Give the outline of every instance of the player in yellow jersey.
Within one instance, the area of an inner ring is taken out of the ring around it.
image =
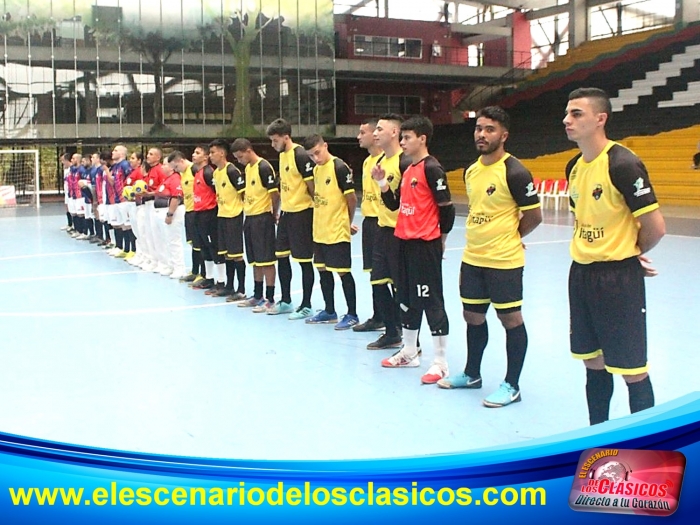
[[[291,125],[283,119],[277,119],[268,126],[266,132],[274,149],[280,153],[279,164],[281,211],[278,221],[276,241],[276,252],[282,299],[268,313],[272,315],[288,314],[290,320],[306,319],[314,314],[311,308],[311,297],[314,281],[313,262],[313,199],[314,193],[313,170],[314,164],[302,146],[293,142]],[[291,303],[291,286],[292,272],[289,256],[300,264],[302,272],[302,302],[296,310]]]
[[[613,387],[612,373],[622,375],[628,387],[630,412],[634,413],[654,406],[654,395],[648,372],[646,330],[646,307],[644,277],[657,275],[645,254],[658,243],[665,233],[665,224],[645,167],[639,158],[630,150],[606,138],[605,126],[612,112],[610,100],[604,91],[596,88],[580,88],[570,93],[563,122],[569,140],[576,142],[581,152],[566,165],[566,175],[569,182],[570,204],[576,218],[570,250],[573,261],[569,276],[570,334],[571,351],[574,357],[583,360],[587,374],[586,395],[591,425],[608,420]]]
[[[213,178],[216,190],[218,207],[217,226],[217,243],[219,255],[225,256],[225,274],[226,283],[222,288],[221,281],[223,276],[219,274],[217,285],[204,293],[216,297],[226,297],[228,302],[238,302],[246,299],[245,292],[245,269],[243,239],[243,197],[246,187],[245,178],[238,168],[227,160],[230,149],[229,143],[222,139],[216,139],[209,144],[210,161],[215,167]],[[234,292],[234,280],[237,276],[238,286]]]
[[[350,237],[359,230],[353,223],[357,203],[351,170],[342,160],[331,155],[322,136],[315,134],[305,139],[304,146],[312,161],[316,163],[313,171],[315,192],[314,201],[315,205],[313,227],[314,253],[314,264],[319,271],[321,288],[325,303],[325,308],[305,321],[310,324],[335,323],[335,330],[348,330],[359,323],[356,311],[356,286],[351,271],[351,248]],[[334,304],[334,279],[331,272],[337,273],[340,277],[348,311],[339,321]]]
[[[484,399],[483,404],[488,407],[502,407],[521,400],[519,381],[527,349],[527,334],[521,311],[523,292],[524,249],[521,239],[533,231],[542,221],[541,208],[532,176],[520,161],[505,151],[505,143],[509,136],[510,118],[501,107],[491,106],[478,111],[474,134],[475,145],[480,157],[464,172],[469,206],[466,228],[467,241],[463,254],[460,276],[460,293],[463,305],[463,315],[467,325],[467,363],[463,373],[440,380],[438,386],[444,388],[482,388],[481,363],[488,340],[487,310],[492,303],[506,332],[507,372],[498,390]]]
[[[275,220],[279,212],[279,180],[269,162],[257,155],[248,139],[240,138],[233,142],[231,148],[238,162],[245,167],[246,181],[246,191],[244,201],[245,220],[244,225],[244,234],[246,253],[249,265],[253,266],[254,278],[254,295],[237,305],[241,307],[252,307],[254,313],[267,313],[275,306],[274,295],[276,274],[275,269]],[[264,299],[263,296],[263,280],[266,285]]]
[[[376,236],[378,229],[378,209],[381,198],[379,188],[372,178],[371,170],[384,156],[382,151],[376,143],[373,135],[376,125],[376,119],[371,119],[363,122],[360,126],[357,138],[359,147],[368,151],[368,157],[363,161],[362,176],[362,194],[361,211],[363,216],[362,229],[362,241],[363,271],[372,272],[372,255]],[[378,306],[373,286],[372,290],[373,308],[373,314],[368,320],[353,327],[354,332],[367,332],[380,330],[384,328],[383,316]]]

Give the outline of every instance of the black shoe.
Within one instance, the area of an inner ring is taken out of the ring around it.
[[[91,239],[88,241],[92,244],[99,244],[103,242],[103,240],[98,237],[95,237]]]
[[[401,348],[402,344],[402,338],[399,336],[392,337],[382,334],[377,340],[373,342],[368,344],[366,348],[369,350],[377,350],[395,348]]]
[[[374,320],[372,317],[365,322],[354,326],[351,329],[355,332],[364,332],[379,331],[384,330],[385,326],[384,322]]]
[[[216,285],[213,279],[204,279],[195,284],[193,284],[192,288],[198,290],[209,290],[215,287]]]

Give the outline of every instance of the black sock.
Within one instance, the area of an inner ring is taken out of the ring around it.
[[[373,297],[376,301],[376,308],[380,313],[380,318],[385,324],[385,334],[387,337],[394,338],[399,336],[399,319],[397,315],[396,305],[390,291],[389,286],[385,284],[372,286],[373,293]]]
[[[226,271],[226,277],[227,275],[225,287],[228,290],[232,291],[233,289],[236,270],[235,261],[231,260],[227,260],[225,263]]]
[[[245,282],[246,266],[245,261],[241,260],[239,261],[235,261],[236,272],[238,281],[238,285],[237,292],[240,293],[245,294]]]
[[[352,274],[348,272],[341,277],[341,282],[346,300],[348,308],[348,314],[353,316],[357,316],[356,309],[356,285]]]
[[[72,215],[67,210],[66,214],[68,227],[72,227],[73,225]]]
[[[320,283],[325,305],[325,312],[329,314],[335,314],[334,297],[334,279],[332,273],[328,271],[320,271]]]
[[[588,368],[586,370],[587,377],[586,390],[586,395],[589,413],[590,426],[607,421],[609,418],[609,412],[610,402],[613,391],[613,376],[606,370],[596,370]]]
[[[105,239],[111,243],[112,243],[112,236],[110,233],[110,229],[114,230],[110,227],[110,226],[108,222],[104,221],[103,224],[104,229],[105,233]]]
[[[266,286],[265,291],[265,297],[270,303],[274,303],[274,299],[275,287],[274,285],[270,286]]]
[[[291,303],[291,287],[292,271],[289,257],[278,258],[278,271],[281,290],[281,301],[285,303]]]
[[[640,381],[632,383],[627,383],[629,399],[630,412],[634,413],[653,407],[655,403],[653,390],[649,375],[646,378]]]
[[[76,225],[76,230],[81,234],[85,233],[84,226],[84,217],[80,216],[75,216],[74,221]]]
[[[96,237],[102,239],[103,239],[102,228],[102,222],[98,220],[93,220],[94,224],[95,232]]]
[[[195,275],[199,274],[200,270],[200,265],[203,264],[201,256],[201,252],[193,249],[192,252],[192,265],[191,274]]]
[[[311,297],[314,284],[314,273],[313,266],[311,262],[300,263],[302,274],[302,286],[303,294],[301,306],[311,308]]]
[[[465,367],[464,373],[473,378],[481,378],[480,369],[483,356],[489,338],[487,321],[479,325],[467,324],[467,363]]]
[[[94,219],[90,218],[92,219],[87,219],[87,226],[88,234],[92,236],[96,235],[95,234],[95,223]]]
[[[116,247],[122,250],[123,250],[124,245],[123,240],[123,232],[124,231],[119,228],[113,228],[114,232],[115,240]]]
[[[371,319],[376,322],[385,322],[382,308],[379,300],[376,295],[377,288],[381,287],[385,288],[388,286],[384,284],[382,285],[372,285],[372,293],[373,313]]]
[[[137,250],[136,245],[136,240],[137,240],[134,232],[132,228],[131,230],[128,230],[128,234],[130,238],[131,244],[131,251],[135,254]]]
[[[507,371],[505,381],[515,388],[519,390],[519,379],[523,366],[527,348],[528,341],[526,329],[524,323],[520,326],[506,330]]]
[[[254,281],[254,298],[257,299],[262,299],[263,295],[263,281]]]
[[[129,234],[129,230],[122,230],[123,239],[124,245],[123,251],[128,252],[132,251],[131,250],[131,238]]]

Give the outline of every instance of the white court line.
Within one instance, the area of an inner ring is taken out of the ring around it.
[[[62,317],[81,318],[85,316],[95,317],[100,316],[120,316],[128,311],[122,310],[116,310],[112,311],[58,312],[0,312],[0,317]],[[236,306],[236,303],[217,303],[208,304],[161,307],[146,309],[128,310],[129,315],[153,314],[156,313],[170,313],[195,309],[214,308],[228,306]]]
[[[76,274],[56,276],[51,276],[25,277],[9,279],[0,279],[0,284],[24,282],[32,282],[46,280],[71,279],[76,278],[84,278],[126,274],[139,273],[143,272],[140,270],[126,270],[128,271],[107,272],[87,274]]]
[[[44,253],[40,254],[24,255],[4,257],[0,257],[0,261],[11,260],[26,259],[44,257],[48,257],[68,255],[86,254],[93,253],[100,253],[104,250],[90,250],[88,251],[59,252],[51,253]]]

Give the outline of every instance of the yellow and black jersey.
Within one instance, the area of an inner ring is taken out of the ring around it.
[[[378,217],[379,208],[381,201],[381,191],[377,183],[373,178],[371,173],[373,168],[384,158],[384,153],[379,153],[381,154],[368,156],[363,163],[362,174],[362,187],[363,193],[362,197],[361,210],[363,217]]]
[[[213,175],[217,198],[218,210],[218,217],[231,218],[236,217],[243,212],[243,205],[242,194],[246,189],[245,178],[238,168],[228,161],[224,167],[215,169]]]
[[[272,203],[271,194],[279,191],[279,181],[272,167],[268,161],[264,159],[259,159],[256,163],[245,167],[246,183],[246,187],[244,201],[244,211],[247,217],[271,212]]]
[[[306,181],[313,181],[313,172],[314,164],[302,146],[298,144],[294,144],[291,150],[280,153],[279,163],[281,206],[281,210],[285,212],[298,212],[313,207],[313,200],[307,190]]]
[[[500,160],[490,165],[484,165],[480,158],[466,170],[464,175],[469,203],[469,213],[466,223],[466,237],[467,241],[463,254],[463,262],[476,266],[500,269],[512,269],[524,266],[525,260],[524,251],[518,229],[520,222],[520,212],[541,207],[531,173],[518,159],[506,153]]]
[[[322,165],[317,165],[313,171],[315,188],[313,226],[313,240],[318,243],[331,244],[350,241],[350,223],[347,203],[345,195],[354,192],[352,171],[341,159],[331,156],[330,160]]]
[[[403,173],[411,164],[411,160],[401,151],[390,157],[384,157],[378,164],[384,169],[386,179],[389,185],[390,190],[395,193],[398,189],[401,183]],[[399,210],[392,211],[380,200],[379,206],[378,221],[379,226],[395,228],[397,221]],[[378,186],[375,181],[375,185]]]
[[[190,164],[185,171],[181,175],[181,182],[183,194],[185,208],[186,212],[194,211],[194,176],[192,172],[192,167]]]
[[[639,226],[636,218],[659,207],[645,167],[639,158],[627,148],[610,140],[603,151],[590,163],[585,162],[580,154],[573,158],[566,166],[566,177],[569,182],[570,206],[575,215],[574,235],[570,247],[570,252],[574,261],[583,264],[604,261],[618,261],[639,255],[641,251],[637,245]]]

